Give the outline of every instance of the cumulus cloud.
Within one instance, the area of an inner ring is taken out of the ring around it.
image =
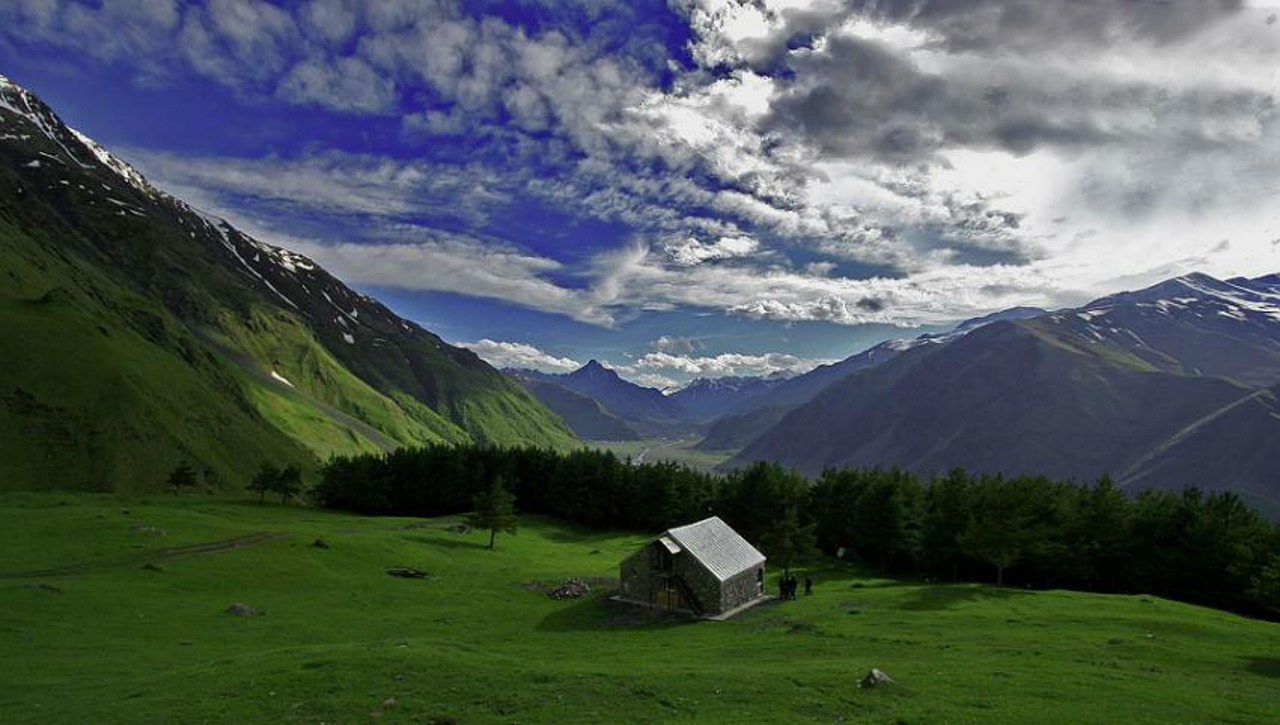
[[[703,243],[694,238],[668,244],[666,251],[676,264],[688,266],[699,264],[706,261],[738,258],[750,256],[759,250],[759,245],[755,240],[745,237],[724,237],[712,243]]]
[[[654,375],[666,379],[715,378],[731,376],[766,376],[780,374],[794,375],[806,372],[820,365],[827,364],[835,361],[800,358],[790,354],[777,352],[753,355],[749,354],[728,353],[711,356],[678,355],[664,352],[650,352],[628,365],[620,367],[618,371],[631,376]]]
[[[698,351],[705,347],[705,343],[698,338],[677,336],[668,336],[664,335],[653,341],[651,345],[653,349],[659,352],[680,354],[681,353],[690,353]]]
[[[560,373],[571,372],[581,367],[581,363],[569,358],[557,357],[529,344],[516,342],[490,340],[486,338],[473,342],[458,343],[460,346],[470,349],[491,365],[500,369],[505,368],[531,369],[549,373]]]
[[[396,98],[393,82],[379,74],[365,61],[356,57],[342,57],[331,60],[312,58],[303,61],[292,67],[280,82],[277,91],[280,98],[299,103],[313,103],[337,110],[373,113],[385,112],[393,108]]]
[[[1275,178],[1280,178],[1276,68],[1280,43],[1264,11],[1233,0],[1170,3],[1073,0],[671,0],[691,35],[686,51],[668,58],[632,3],[539,3],[538,22],[523,25],[453,2],[315,0],[286,7],[235,0],[186,5],[164,0],[102,3],[22,0],[0,5],[0,42],[8,49],[53,46],[135,69],[139,82],[154,84],[183,69],[259,102],[318,106],[347,114],[397,116],[403,141],[422,152],[380,156],[316,150],[262,159],[190,158],[132,149],[143,170],[171,188],[189,189],[254,214],[344,223],[354,239],[312,242],[315,257],[362,282],[494,297],[605,326],[644,310],[712,309],[759,319],[912,325],[950,320],[1018,304],[1052,304],[1183,264],[1236,275],[1275,268]],[[524,201],[627,232],[563,255],[529,253],[511,224],[490,236],[491,220],[520,215]],[[467,140],[467,162],[433,160],[440,138]]]

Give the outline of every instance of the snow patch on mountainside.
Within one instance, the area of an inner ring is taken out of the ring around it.
[[[68,126],[67,128],[84,147],[88,149],[101,164],[118,175],[133,187],[148,195],[152,195],[156,191],[135,168],[112,154],[93,140],[76,129]]]
[[[282,300],[295,309],[300,309],[295,303],[282,293],[268,280],[243,258],[228,234],[228,230],[235,231],[225,220],[198,209],[189,205],[183,204],[185,208],[202,219],[210,229],[218,234],[223,245],[245,269],[260,281]]]

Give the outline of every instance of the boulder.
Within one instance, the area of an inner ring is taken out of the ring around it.
[[[228,613],[243,617],[249,617],[258,616],[264,614],[263,610],[241,603],[234,603],[225,610]]]
[[[871,688],[886,684],[893,684],[895,681],[884,672],[877,668],[871,668],[859,682],[859,687],[863,689]]]

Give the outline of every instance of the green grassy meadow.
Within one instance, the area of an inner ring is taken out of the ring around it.
[[[571,602],[547,598],[546,587],[568,576],[614,578],[618,562],[646,539],[643,535],[597,532],[527,515],[517,536],[499,536],[496,551],[485,549],[486,534],[452,532],[453,519],[368,518],[324,511],[202,496],[14,493],[0,495],[0,721],[7,723],[504,723],[673,722],[1076,723],[1272,723],[1280,717],[1280,626],[1145,596],[1106,596],[880,580],[833,560],[814,567],[815,596],[758,607],[728,622],[699,622],[637,612],[611,604],[599,594]],[[872,666],[886,671],[897,683],[863,691],[856,682]],[[400,564],[428,571],[426,580],[398,579],[384,571]],[[246,618],[224,611],[236,602],[265,612]],[[195,546],[230,541],[222,548]]]

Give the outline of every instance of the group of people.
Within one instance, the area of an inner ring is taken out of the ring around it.
[[[795,575],[787,575],[780,580],[780,598],[784,600],[794,600],[796,597],[799,583]],[[804,577],[804,591],[806,595],[812,595],[813,582],[810,576]]]

